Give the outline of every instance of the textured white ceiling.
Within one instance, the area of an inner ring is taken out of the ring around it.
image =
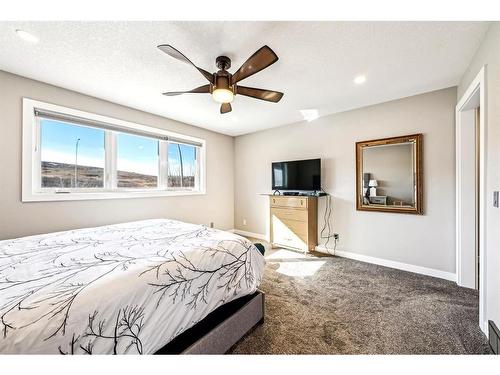
[[[485,22],[0,22],[0,69],[111,101],[230,135],[238,135],[302,120],[300,109],[318,109],[320,116],[456,85],[479,45],[489,25]],[[286,95],[276,104],[238,96],[232,103],[233,113],[219,115],[219,105],[206,94],[188,94],[177,97],[165,97],[160,94],[165,91],[189,90],[207,82],[193,67],[171,58],[155,48],[162,43],[173,45],[199,66],[210,71],[215,71],[215,57],[227,54],[232,60],[232,73],[254,52],[264,44],[269,45],[281,59],[274,65],[243,81],[243,85],[282,91]],[[29,31],[40,39],[39,43],[33,44],[20,40],[14,32],[17,28]],[[352,82],[357,74],[366,74],[367,82],[359,86]]]

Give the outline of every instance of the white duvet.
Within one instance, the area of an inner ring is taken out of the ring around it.
[[[224,303],[256,291],[261,279],[265,262],[263,257],[251,242],[235,234],[177,221],[158,219],[27,237],[0,242],[0,353],[123,354],[146,354],[153,353]]]

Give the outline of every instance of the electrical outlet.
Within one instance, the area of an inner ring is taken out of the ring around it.
[[[245,219],[243,219],[243,225],[246,226],[247,224],[247,220]]]
[[[499,191],[494,191],[493,194],[493,206],[497,208],[499,208]]]
[[[214,223],[212,222],[210,222],[210,228],[214,228]]]
[[[334,237],[335,240],[339,240],[339,234],[338,233],[334,233],[333,237]]]

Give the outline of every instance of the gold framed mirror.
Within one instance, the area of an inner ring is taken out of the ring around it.
[[[423,196],[422,181],[423,177],[422,154],[422,134],[410,135],[366,141],[356,142],[356,210],[414,214],[423,214]]]

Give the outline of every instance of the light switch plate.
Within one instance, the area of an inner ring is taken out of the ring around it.
[[[493,194],[493,206],[497,208],[499,208],[499,191],[494,191]]]

